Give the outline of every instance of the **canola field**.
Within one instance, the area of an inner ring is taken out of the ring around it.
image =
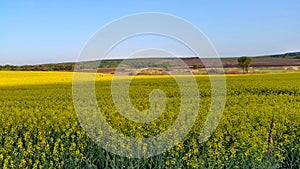
[[[205,142],[199,142],[199,137],[210,106],[211,96],[210,81],[208,76],[201,75],[195,77],[197,82],[200,95],[200,106],[196,122],[186,137],[174,147],[163,153],[152,157],[138,158],[123,157],[109,152],[102,148],[91,139],[81,126],[74,109],[72,93],[72,80],[73,74],[69,72],[10,72],[0,71],[0,168],[300,168],[300,73],[265,74],[253,75],[226,75],[227,91],[226,103],[222,118],[212,136]],[[154,136],[166,130],[175,121],[180,109],[180,92],[178,86],[172,77],[166,76],[136,76],[131,82],[129,90],[130,100],[136,109],[143,111],[149,109],[149,95],[153,89],[161,89],[166,95],[166,107],[160,117],[152,122],[143,124],[130,121],[119,114],[111,97],[111,83],[112,75],[96,75],[95,90],[98,105],[102,110],[106,120],[115,130],[129,136],[143,138]]]

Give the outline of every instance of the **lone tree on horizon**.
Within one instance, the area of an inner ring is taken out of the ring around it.
[[[241,56],[243,57],[238,58],[238,65],[242,67],[243,71],[243,73],[248,73],[248,70],[252,61],[252,58],[245,56]]]

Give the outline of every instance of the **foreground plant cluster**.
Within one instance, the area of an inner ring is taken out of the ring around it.
[[[199,101],[200,105],[199,114],[191,131],[180,143],[163,154],[141,159],[118,156],[105,150],[95,143],[86,133],[80,125],[73,106],[72,91],[72,73],[20,72],[0,72],[0,168],[296,168],[300,166],[300,111],[300,73],[252,75],[230,75],[226,77],[227,83],[227,97],[225,109],[217,128],[207,142],[199,143],[199,137],[210,107],[211,95],[209,76],[196,76],[199,91],[201,96]],[[142,138],[154,136],[169,129],[178,116],[181,98],[179,88],[174,78],[166,76],[155,77],[147,76],[137,76],[132,80],[129,90],[131,103],[140,111],[146,111],[150,107],[149,95],[153,89],[161,89],[166,95],[166,107],[161,116],[157,119],[151,122],[143,124],[130,121],[119,114],[111,97],[111,76],[105,75],[96,77],[95,89],[98,105],[108,123],[117,131],[129,136]]]

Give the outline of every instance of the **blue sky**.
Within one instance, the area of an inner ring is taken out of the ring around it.
[[[85,1],[81,0],[75,1],[67,0],[63,1],[53,0],[30,0],[26,1],[18,0],[0,0],[0,65],[7,64],[33,64],[55,62],[75,61],[86,41],[98,30],[105,25],[114,20],[124,16],[142,12],[160,12],[175,15],[184,19],[190,22],[196,26],[208,37],[222,57],[247,55],[251,56],[265,54],[282,53],[290,51],[300,51],[300,0],[251,0],[235,1],[231,0],[221,1],[204,1],[154,0],[132,1],[134,0],[122,1],[107,0],[99,1]]]

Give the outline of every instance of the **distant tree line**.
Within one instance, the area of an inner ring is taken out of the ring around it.
[[[300,52],[289,52],[291,53],[278,54],[272,55],[260,56],[258,57],[271,58],[283,58],[296,59],[300,59]]]
[[[51,64],[31,65],[24,65],[20,66],[12,65],[0,65],[0,70],[13,71],[73,71],[75,66],[75,63],[71,62],[69,63],[63,63]],[[99,63],[95,61],[91,61],[89,62],[85,62],[77,63],[77,68],[83,69],[87,68],[104,68],[117,67],[118,65],[121,61],[102,61],[100,65],[97,64]]]
[[[0,70],[15,71],[72,71],[74,68],[74,64],[70,63],[68,64],[53,64],[35,65],[24,65],[20,66],[10,65],[0,65]]]

